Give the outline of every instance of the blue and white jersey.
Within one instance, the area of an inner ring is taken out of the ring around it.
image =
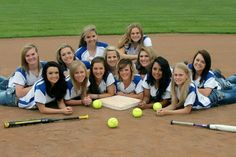
[[[66,94],[64,98],[66,100],[70,100],[77,97],[81,96],[82,92],[82,90],[80,89],[76,92],[72,83],[72,81],[70,77],[67,77],[66,80],[67,85],[67,89]],[[87,87],[89,87],[90,83],[88,79]]]
[[[38,76],[34,75],[30,70],[28,74],[22,67],[17,68],[17,69],[14,75],[13,79],[13,83],[16,84],[26,87],[27,86],[31,86],[38,80],[42,78],[42,71],[43,67],[46,63],[47,62],[40,61],[40,69],[39,74]]]
[[[107,87],[115,83],[115,81],[114,77],[112,73],[109,73],[106,80],[102,80],[98,87],[100,92],[101,93],[105,93],[107,91]]]
[[[91,62],[94,57],[100,56],[104,56],[104,52],[105,48],[109,45],[107,43],[101,42],[97,42],[96,45],[96,52],[95,56],[90,56],[89,52],[87,48],[88,47],[80,47],[75,53],[76,57],[80,60],[84,61],[88,61]]]
[[[125,45],[125,51],[127,55],[138,55],[139,51],[138,53],[138,49],[133,47],[132,44],[127,44],[129,45]],[[152,45],[151,39],[147,36],[144,36],[144,40],[143,43],[145,47],[151,47]]]
[[[154,86],[156,85],[151,85],[147,83],[147,75],[145,75],[142,85],[144,89],[149,89],[150,91],[151,100],[154,99],[154,101],[157,94],[158,90],[159,89]],[[171,97],[171,83],[169,83],[168,87],[167,87],[165,92],[163,93],[162,98],[163,99],[170,99]]]
[[[46,104],[55,100],[55,98],[51,98],[51,97],[47,95],[46,90],[46,85],[44,80],[42,79],[38,81],[37,81],[26,95],[18,100],[18,105],[20,108],[24,108],[29,109],[37,108],[36,104],[38,103],[42,104]]]
[[[192,108],[195,109],[204,109],[209,108],[211,107],[211,103],[209,98],[201,94],[198,90],[198,89],[194,83],[192,82],[189,87],[189,89],[188,94],[186,100],[185,98],[184,107],[185,107],[189,105],[192,105]],[[180,97],[180,91],[178,87],[175,88],[177,95],[178,100]]]
[[[198,88],[209,88],[213,89],[217,88],[215,89],[219,89],[221,88],[215,79],[214,73],[211,71],[209,71],[207,75],[206,75],[204,79],[203,77],[203,80],[200,84],[201,77],[197,78],[199,79],[193,80],[195,78],[192,78],[193,81]],[[192,70],[193,66],[194,65],[190,64],[187,66],[191,69],[189,70]]]
[[[133,93],[138,94],[142,92],[143,92],[142,81],[142,79],[140,75],[134,75],[134,77],[129,86],[125,88],[124,83],[120,81],[117,81],[117,89],[118,93],[120,91],[126,94],[128,94]]]
[[[208,73],[201,83],[200,82],[201,77],[197,78],[199,79],[193,80],[197,87],[200,88],[208,88],[215,89],[213,88],[219,89],[220,87],[215,79],[214,75],[210,70]]]

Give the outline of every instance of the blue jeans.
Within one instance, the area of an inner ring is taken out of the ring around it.
[[[226,80],[233,84],[236,84],[236,74],[235,74],[231,76],[230,75],[227,79],[226,77]]]
[[[213,89],[210,95],[209,94],[209,98],[211,102],[211,107],[214,107],[219,105],[223,105],[236,103],[236,88],[231,89],[233,90],[221,90]]]
[[[2,76],[0,76],[0,90],[6,90],[8,86],[8,79]]]
[[[15,93],[15,88],[9,87],[8,86],[8,79],[4,78],[5,77],[0,77],[0,104],[2,105],[15,107],[19,106],[17,104],[16,94]]]

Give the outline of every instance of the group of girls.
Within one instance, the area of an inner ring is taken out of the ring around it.
[[[236,76],[232,76],[227,80],[220,75],[217,75],[210,71],[211,65],[211,61],[210,54],[205,50],[198,51],[193,59],[192,64],[187,65],[183,63],[178,63],[172,68],[164,57],[156,57],[152,47],[151,39],[143,34],[143,30],[139,24],[132,24],[127,27],[126,33],[122,37],[118,44],[117,48],[99,41],[95,25],[86,26],[81,34],[79,46],[76,52],[70,45],[62,44],[56,52],[56,61],[52,61],[46,62],[40,61],[37,48],[34,44],[29,44],[24,47],[21,54],[21,65],[9,79],[2,77],[0,79],[0,104],[11,106],[17,106],[21,108],[32,109],[38,108],[41,113],[54,113],[73,114],[73,109],[69,106],[78,105],[89,106],[93,100],[108,97],[115,95],[121,95],[140,99],[139,107],[143,109],[152,108],[153,103],[158,102],[162,104],[163,108],[157,111],[157,115],[161,115],[180,113],[189,113],[193,109],[198,109],[207,108],[223,104],[236,103],[236,98],[234,94],[236,91]],[[227,89],[222,87],[220,82],[216,78],[230,83]]]

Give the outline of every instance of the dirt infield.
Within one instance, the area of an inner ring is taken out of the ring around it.
[[[235,147],[236,143],[236,134],[232,133],[208,130],[199,128],[180,126],[174,126],[170,125],[170,120],[174,120],[191,121],[201,123],[219,123],[223,124],[236,125],[236,104],[209,109],[202,111],[194,111],[189,115],[176,115],[161,117],[156,117],[154,111],[150,110],[145,110],[142,118],[135,119],[131,115],[131,109],[123,111],[117,111],[105,108],[97,110],[86,107],[74,107],[74,116],[79,115],[89,114],[90,118],[86,120],[61,122],[46,124],[42,124],[15,128],[5,129],[0,126],[0,153],[2,157],[29,156],[43,157],[48,156],[97,157],[126,156],[131,157],[135,156],[146,157],[163,156],[167,157],[178,156],[197,157],[201,156],[214,157],[220,157],[225,156],[230,157],[234,157],[236,153]],[[168,59],[171,65],[181,61],[187,60],[191,62],[194,53],[200,49],[206,49],[211,53],[212,61],[212,68],[220,68],[226,76],[236,73],[235,67],[236,67],[235,55],[236,45],[236,35],[219,35],[159,34],[157,35],[148,35],[151,37],[156,53]],[[7,76],[11,74],[20,63],[20,49],[27,43],[33,43],[38,46],[41,60],[54,60],[56,50],[62,42],[70,44],[76,49],[78,44],[78,37],[44,37],[41,38],[0,39],[0,74]],[[45,115],[41,114],[37,111],[32,111],[15,108],[0,106],[0,117],[1,121],[8,120],[13,120],[28,119],[44,117],[63,117],[63,115]],[[106,126],[106,122],[109,117],[118,117],[120,125],[117,129],[110,129]],[[99,36],[99,40],[107,42],[111,45],[115,45],[121,36]]]

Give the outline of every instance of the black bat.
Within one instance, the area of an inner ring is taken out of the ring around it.
[[[236,132],[236,126],[227,125],[217,124],[196,124],[191,122],[187,122],[177,121],[171,120],[171,124],[173,125],[174,124],[184,125],[193,126],[205,128],[213,130],[225,131],[232,132]]]
[[[88,115],[85,115],[81,116],[75,116],[71,117],[55,118],[43,118],[35,119],[25,120],[13,121],[9,121],[3,122],[4,128],[8,128],[13,127],[22,126],[32,124],[48,123],[59,121],[70,120],[84,119],[88,119],[89,116]]]

